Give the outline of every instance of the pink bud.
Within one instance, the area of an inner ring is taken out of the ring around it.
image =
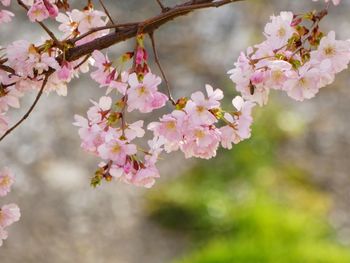
[[[61,69],[58,70],[57,73],[59,79],[63,81],[69,81],[71,77],[73,70],[73,69],[71,64],[67,62],[63,62],[62,65]]]
[[[144,49],[140,47],[137,49],[136,58],[136,64],[139,65],[141,64],[145,57],[144,50]]]
[[[45,6],[49,13],[50,17],[54,18],[57,17],[58,13],[58,9],[56,5],[51,4],[48,0],[43,0]]]

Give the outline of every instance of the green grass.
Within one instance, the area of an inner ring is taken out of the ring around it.
[[[328,196],[309,182],[308,175],[295,164],[279,158],[279,146],[288,138],[299,134],[303,126],[294,115],[282,111],[279,107],[274,106],[257,110],[259,114],[254,125],[252,139],[243,142],[230,151],[221,151],[215,159],[208,161],[199,161],[197,165],[180,177],[153,190],[148,197],[148,210],[150,217],[164,227],[187,234],[192,241],[188,253],[175,263],[335,263],[350,262],[350,250],[337,243],[333,231],[327,223],[327,215],[330,203]]]

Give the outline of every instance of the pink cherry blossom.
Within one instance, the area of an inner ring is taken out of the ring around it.
[[[48,0],[43,0],[43,2],[45,6],[48,11],[50,17],[53,18],[57,17],[58,13],[58,9],[56,5],[52,3]]]
[[[331,68],[332,72],[336,74],[343,70],[347,68],[350,60],[350,41],[345,41],[335,40],[335,31],[330,31],[327,36],[323,37],[317,50],[311,52],[311,59],[315,64],[315,61],[321,62],[324,60],[329,59],[331,63]]]
[[[6,10],[0,9],[0,25],[4,23],[8,23],[12,21],[12,17],[14,17],[14,14],[11,12]]]
[[[160,118],[160,122],[153,122],[148,125],[148,129],[154,132],[154,133],[157,137],[161,136],[164,137],[167,141],[176,143],[177,145],[182,140],[184,135],[183,136],[185,122],[188,122],[188,118],[185,112],[179,110],[175,110],[170,114],[164,115],[164,116]]]
[[[267,36],[267,40],[273,49],[277,49],[280,48],[286,44],[296,31],[292,26],[293,17],[293,13],[289,12],[281,12],[279,16],[271,16],[271,22],[266,25],[265,28],[265,35]]]
[[[1,94],[0,92],[0,112],[4,112],[8,110],[10,108],[8,107],[18,108],[20,107],[19,98],[20,98],[22,94],[15,88],[13,87],[11,87],[6,89],[6,93],[5,94]],[[0,91],[1,93],[1,89]]]
[[[98,153],[100,157],[104,160],[111,160],[115,163],[119,165],[124,165],[127,159],[127,156],[133,155],[137,153],[136,145],[132,144],[129,144],[124,141],[120,140],[116,138],[107,138],[107,139],[103,144],[98,147]]]
[[[298,76],[295,78],[288,79],[285,83],[284,88],[287,92],[288,96],[289,96],[298,101],[302,101],[305,99],[309,99],[315,96],[315,94],[319,91],[320,85],[319,86],[320,76],[320,72],[316,68],[312,68],[310,64],[306,64],[299,69]]]
[[[5,167],[0,172],[0,196],[6,196],[11,190],[11,186],[13,185],[14,181],[14,176],[12,172],[9,168]]]
[[[213,114],[209,110],[216,108],[220,105],[220,101],[223,97],[223,92],[218,89],[214,91],[210,85],[206,85],[207,94],[209,95],[207,99],[202,92],[196,92],[191,95],[191,100],[187,102],[185,110],[190,116],[190,118],[193,123],[210,125],[216,122],[217,120]]]
[[[128,96],[128,111],[130,112],[136,109],[143,113],[147,113],[159,108],[163,107],[168,99],[166,95],[162,93],[158,92],[158,86],[161,82],[161,79],[155,75],[151,73],[147,73],[144,77],[142,81],[139,81],[135,72],[129,76],[129,83],[130,87],[127,92]]]
[[[15,222],[19,221],[20,217],[20,211],[17,205],[15,204],[9,204],[1,207],[0,212],[0,228],[4,228],[9,226],[13,224]]]
[[[7,6],[9,6],[11,4],[11,0],[2,0],[0,1],[2,5]]]
[[[66,62],[64,62],[61,67],[57,72],[57,75],[60,80],[69,82],[72,78],[73,77],[74,69],[72,63]]]
[[[30,8],[27,14],[31,22],[40,22],[50,17],[50,14],[46,7],[42,1],[36,1]]]
[[[205,159],[209,159],[216,156],[216,152],[218,148],[220,141],[220,131],[214,127],[206,126],[198,126],[188,131],[188,135],[185,140],[183,145],[181,145],[181,149],[184,153],[186,158],[195,157]]]
[[[220,128],[221,136],[221,143],[223,148],[232,149],[232,144],[236,144],[244,140],[250,138],[251,134],[251,127],[253,120],[252,115],[251,117],[253,107],[256,105],[250,101],[244,101],[242,97],[238,96],[232,100],[232,105],[236,108],[237,112],[232,115],[226,112],[224,115],[225,122],[229,125],[224,126]]]

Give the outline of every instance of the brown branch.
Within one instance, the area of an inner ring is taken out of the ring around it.
[[[115,25],[115,24],[110,14],[103,1],[104,0],[99,0],[100,4],[104,10],[107,16],[113,25]]]
[[[171,91],[170,85],[165,73],[161,65],[157,51],[155,42],[154,38],[154,34],[153,32],[149,34],[151,40],[154,57],[156,63],[160,71],[165,82],[168,94],[169,99],[173,105],[176,105],[176,102],[172,96]]]
[[[74,61],[84,56],[88,56],[95,50],[102,50],[118,43],[134,37],[140,32],[152,35],[157,28],[178,17],[186,15],[196,10],[214,7],[218,7],[236,2],[243,1],[245,0],[192,0],[167,9],[160,14],[154,17],[148,19],[142,22],[131,23],[101,27],[93,30],[70,41],[72,44],[92,33],[109,28],[116,28],[115,32],[109,34],[77,47],[69,49],[62,55],[56,58],[59,62],[63,57],[68,61]],[[54,71],[52,70],[46,72],[42,85],[32,105],[27,112],[16,124],[6,131],[4,135],[0,139],[1,141],[26,120],[34,109],[41,97],[49,77]],[[37,22],[47,33],[57,45],[61,44],[50,30],[41,22]],[[4,57],[0,62],[0,69],[13,74],[13,69],[3,64],[8,60]],[[156,52],[155,53],[156,60],[166,82],[168,82],[162,69]],[[16,0],[19,4],[28,11],[28,7],[20,0]],[[155,50],[154,38],[153,40],[153,45]],[[172,99],[169,92],[170,99]]]
[[[66,60],[71,61],[75,60],[83,56],[91,53],[95,50],[101,50],[136,36],[139,29],[141,26],[143,28],[142,32],[146,34],[154,31],[161,26],[174,19],[178,17],[186,15],[196,10],[214,7],[218,7],[236,2],[242,1],[244,0],[223,0],[219,1],[211,0],[200,0],[196,1],[188,1],[170,8],[166,11],[156,16],[146,20],[142,22],[134,23],[130,23],[121,27],[116,26],[116,31],[87,43],[77,47],[72,48],[68,50],[65,56]],[[74,39],[73,38],[72,43],[74,43],[78,40]]]
[[[14,75],[16,74],[14,69],[13,69],[10,67],[6,65],[0,64],[0,70],[1,70],[5,71]]]
[[[160,7],[162,11],[162,12],[166,12],[168,9],[168,8],[164,6],[164,4],[160,1],[162,0],[156,0],[156,1]]]
[[[79,64],[74,67],[74,70],[79,69],[91,56],[91,54],[90,54],[86,56]]]
[[[1,141],[6,137],[14,130],[24,122],[29,116],[34,109],[41,97],[43,93],[45,87],[48,81],[49,76],[54,72],[52,71],[48,71],[45,75],[42,85],[33,103],[29,109],[25,114],[18,122],[5,132],[5,134],[0,138],[0,142]]]

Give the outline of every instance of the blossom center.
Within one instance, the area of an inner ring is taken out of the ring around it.
[[[167,122],[166,127],[166,128],[170,130],[175,129],[176,125],[174,121],[170,121],[172,122]]]
[[[328,46],[324,48],[324,52],[326,56],[333,56],[335,54],[335,50],[333,46]]]
[[[201,106],[197,106],[197,112],[201,113],[205,111],[205,107]]]
[[[146,94],[147,92],[147,88],[145,86],[141,86],[138,91],[138,92],[140,96]]]
[[[112,152],[116,154],[120,153],[122,149],[120,145],[118,144],[116,145],[112,148]]]
[[[281,27],[278,31],[278,36],[282,38],[282,37],[286,36],[286,29],[283,27]]]
[[[203,138],[204,136],[205,138],[205,133],[201,130],[196,130],[195,132],[195,136],[199,139]]]
[[[6,176],[1,180],[0,181],[0,187],[5,187],[9,185],[10,184],[10,180],[8,176]]]

